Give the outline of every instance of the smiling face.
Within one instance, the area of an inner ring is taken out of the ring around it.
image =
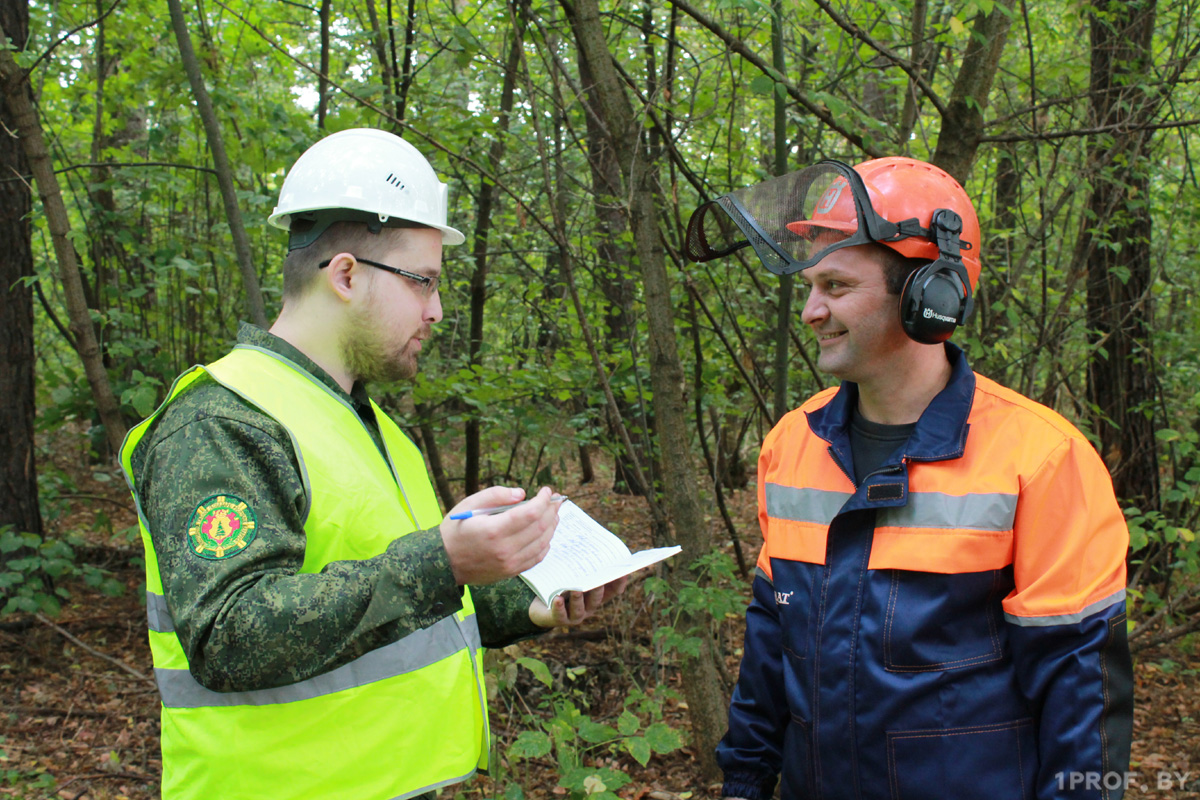
[[[442,319],[441,301],[437,291],[426,298],[419,283],[405,277],[359,263],[364,270],[369,270],[370,292],[350,310],[341,341],[341,357],[351,375],[360,381],[390,381],[414,378],[418,370],[417,359],[425,341],[431,334],[431,326]],[[379,261],[385,264],[421,275],[436,277],[441,273],[442,240],[440,232],[432,229],[406,229],[400,235],[385,228],[383,234],[391,234],[399,240]]]
[[[885,384],[904,368],[914,343],[905,335],[900,322],[898,296],[888,292],[882,254],[877,246],[862,245],[835,250],[814,266],[799,273],[810,288],[801,319],[812,328],[820,348],[817,365],[820,370],[867,387]]]

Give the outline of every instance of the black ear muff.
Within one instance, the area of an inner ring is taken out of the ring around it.
[[[971,296],[969,277],[959,255],[959,235],[962,227],[961,218],[952,211],[941,209],[934,212],[931,227],[939,247],[939,258],[910,274],[900,295],[900,312],[903,329],[910,338],[924,344],[938,344],[950,338],[956,328],[964,324],[973,304]]]
[[[950,338],[956,328],[965,321],[967,285],[952,269],[947,269],[940,259],[924,266],[911,273],[901,294],[901,321],[906,334],[915,341],[925,344],[937,344]]]

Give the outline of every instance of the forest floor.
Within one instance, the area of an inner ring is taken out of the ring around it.
[[[119,472],[94,470],[79,454],[58,448],[50,462],[60,476],[57,515],[48,525],[51,535],[79,534],[86,543],[76,548],[79,558],[106,568],[125,585],[125,593],[112,598],[84,585],[69,585],[71,596],[57,617],[14,615],[0,621],[0,797],[88,800],[144,800],[159,797],[158,703],[147,642],[139,542],[128,532],[135,518]],[[569,791],[558,784],[562,768],[555,756],[571,757],[564,749],[516,760],[510,747],[522,730],[554,728],[551,717],[569,702],[595,721],[616,727],[626,708],[639,712],[641,734],[655,718],[682,732],[687,729],[686,706],[678,687],[677,661],[654,642],[653,630],[670,610],[644,588],[646,575],[641,573],[624,596],[581,630],[561,631],[492,654],[492,720],[501,755],[493,775],[444,792],[441,797],[562,799]],[[1189,642],[1139,652],[1135,659],[1136,699],[1132,773],[1126,798],[1200,799],[1200,635]],[[623,771],[632,779],[614,792],[630,800],[686,800],[719,796],[719,787],[699,781],[691,746],[653,753],[644,766],[620,746],[580,743],[579,753],[585,767]],[[619,532],[634,550],[649,546],[649,515],[640,499],[612,494],[604,477],[590,485],[559,485],[584,509]],[[752,569],[759,544],[752,485],[727,497]],[[732,613],[720,626],[735,677],[742,622]],[[553,686],[546,688],[519,659],[537,659],[548,666]],[[636,705],[628,700],[635,686],[647,697]]]

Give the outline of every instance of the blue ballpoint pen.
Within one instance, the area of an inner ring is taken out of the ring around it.
[[[534,498],[529,498],[515,503],[502,506],[492,507],[459,512],[449,515],[449,519],[454,520],[468,519],[474,516],[480,516],[502,512],[530,502]],[[551,502],[560,502],[568,498],[566,495],[554,494],[550,499]]]

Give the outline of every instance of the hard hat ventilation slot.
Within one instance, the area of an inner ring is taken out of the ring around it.
[[[385,181],[399,189],[404,189],[406,184],[394,173],[389,173]]]

